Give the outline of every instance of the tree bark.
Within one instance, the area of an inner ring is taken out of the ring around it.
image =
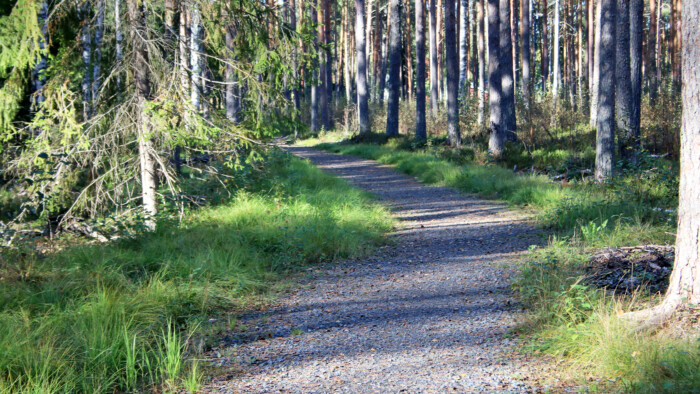
[[[331,104],[333,100],[332,67],[333,58],[330,49],[331,43],[331,0],[323,0],[323,41],[327,49],[323,50],[324,66],[324,78],[323,82],[324,90],[321,103],[323,116],[323,125],[326,130],[331,130],[333,127],[332,111]]]
[[[587,4],[587,9],[586,13],[587,19],[587,63],[588,67],[587,74],[589,99],[592,106],[592,97],[591,97],[593,86],[594,63],[595,21],[595,0],[586,0]]]
[[[226,80],[225,95],[225,103],[227,119],[237,124],[240,121],[239,116],[239,110],[237,103],[237,83],[235,71],[233,65],[231,64],[234,60],[234,40],[235,34],[233,25],[229,25],[226,29],[225,35],[227,54],[226,74],[225,75]]]
[[[32,102],[35,112],[39,110],[45,100],[45,96],[43,90],[46,80],[45,72],[47,67],[47,57],[46,50],[48,43],[48,28],[47,24],[48,14],[48,5],[47,1],[41,1],[39,5],[39,12],[37,16],[37,22],[41,27],[42,35],[42,39],[39,43],[39,48],[42,50],[38,61],[33,68],[31,77],[32,85]]]
[[[431,109],[431,113],[433,117],[437,116],[439,108],[438,63],[438,49],[437,40],[436,17],[436,0],[429,0],[429,16],[430,20],[429,25],[429,31],[430,71],[430,87],[431,91],[430,95]]]
[[[104,33],[104,21],[105,7],[104,0],[97,0],[96,7],[96,16],[94,40],[94,50],[92,76],[92,91],[91,95],[93,103],[92,102],[93,107],[91,111],[92,113],[96,112],[94,107],[101,84],[101,71],[102,49],[102,44]]]
[[[656,79],[657,57],[657,48],[656,44],[657,34],[657,0],[650,0],[650,12],[649,29],[647,47],[647,59],[646,64],[648,69],[644,70],[648,77],[649,87],[649,92],[651,99],[655,99],[657,95],[657,83]]]
[[[554,41],[553,56],[553,72],[552,93],[553,104],[556,109],[559,96],[559,90],[561,83],[561,74],[560,51],[560,7],[559,0],[555,0],[553,40]]]
[[[459,112],[458,101],[459,79],[459,62],[457,58],[457,52],[456,26],[455,3],[453,0],[447,0],[445,3],[445,36],[446,58],[447,86],[447,107],[448,129],[448,136],[451,146],[456,147],[461,146],[461,139],[459,127]]]
[[[547,92],[547,87],[549,76],[549,60],[548,53],[549,55],[548,40],[548,9],[547,5],[549,0],[542,0],[542,34],[541,57],[542,81],[542,85],[543,91]]]
[[[92,96],[91,81],[92,71],[90,67],[91,63],[92,49],[92,40],[89,28],[90,20],[89,16],[90,6],[90,2],[85,2],[80,7],[79,12],[81,20],[80,43],[81,41],[81,55],[83,63],[83,74],[81,86],[83,103],[83,120],[86,121],[90,119],[92,115],[91,111],[92,105]]]
[[[593,78],[591,92],[590,123],[590,127],[597,127],[600,78],[601,44],[601,37],[602,9],[601,0],[598,0],[598,2],[595,13],[595,34],[593,66]]]
[[[684,78],[681,93],[682,102],[681,131],[681,141],[679,206],[675,261],[668,288],[663,304],[670,308],[675,308],[683,303],[692,304],[700,303],[700,185],[697,180],[700,169],[700,159],[697,154],[700,143],[700,68],[697,63],[700,58],[700,5],[697,0],[688,0],[683,2],[682,15],[682,33],[683,51],[681,55],[682,63],[682,73]]]
[[[398,136],[399,95],[400,97],[400,76],[401,56],[400,52],[401,48],[400,15],[400,0],[389,0],[390,11],[391,15],[390,22],[389,57],[389,92],[387,106],[386,134],[389,136]]]
[[[123,40],[123,33],[121,25],[121,12],[120,8],[122,0],[115,0],[114,20],[115,24],[115,53],[116,67],[119,67],[122,61],[123,57],[123,48],[122,44]],[[121,83],[121,73],[117,72],[116,77],[116,86],[118,91],[120,91]]]
[[[190,49],[191,86],[190,98],[191,100],[191,104],[195,111],[200,111],[202,106],[201,100],[202,86],[203,88],[202,79],[203,73],[201,60],[200,45],[202,38],[202,32],[201,13],[198,6],[196,5],[191,8],[191,15],[190,28],[191,32]]]
[[[310,111],[311,131],[317,133],[320,129],[320,123],[321,119],[319,119],[319,98],[321,88],[319,84],[321,77],[320,68],[320,56],[318,44],[318,35],[314,34],[312,40],[313,44],[312,45],[315,56],[312,62],[311,73],[311,78],[313,80],[311,87],[311,107]],[[317,3],[318,0],[313,0],[309,1],[311,21],[312,26],[317,26],[318,22]],[[319,78],[314,78],[317,74]]]
[[[134,54],[133,67],[133,79],[136,89],[137,107],[136,122],[139,150],[140,169],[142,192],[142,203],[146,217],[145,226],[151,231],[155,230],[156,223],[154,217],[157,213],[157,189],[156,162],[153,156],[153,150],[151,142],[147,137],[149,133],[149,123],[145,111],[146,104],[150,97],[150,87],[148,57],[145,40],[146,32],[145,17],[141,1],[137,0],[127,0],[130,28],[130,38]]]
[[[518,90],[517,83],[518,85],[518,79],[519,70],[518,66],[519,62],[519,31],[517,27],[517,17],[519,13],[519,0],[509,0],[510,11],[509,14],[509,18],[511,41],[511,50],[512,54],[511,58],[512,74],[512,83],[514,92]]]
[[[406,68],[406,81],[407,95],[409,99],[413,97],[413,67],[411,45],[411,28],[410,30],[411,23],[410,0],[405,0],[404,3],[405,8],[404,41],[405,58]]]
[[[415,0],[415,23],[416,45],[416,112],[417,116],[416,127],[416,140],[426,140],[426,96],[425,87],[426,85],[425,76],[425,7],[424,0]]]
[[[521,18],[521,23],[520,30],[521,28],[522,51],[522,90],[526,105],[529,109],[530,95],[530,17],[528,7],[529,0],[521,0],[520,12]]]
[[[481,127],[484,123],[484,111],[485,103],[484,105],[485,97],[485,64],[484,19],[484,0],[476,0],[477,6],[477,30],[478,38],[477,36],[478,56],[478,107],[477,122]]]
[[[600,55],[599,74],[597,127],[596,145],[595,178],[597,182],[604,182],[612,176],[615,145],[615,101],[616,37],[615,33],[616,27],[616,7],[615,0],[600,0],[601,14],[600,25],[600,40],[599,51]]]
[[[468,20],[469,16],[468,9],[468,0],[457,0],[461,3],[459,15],[459,88],[460,92],[465,92],[467,85],[467,78],[469,63],[468,65],[469,37],[469,24]]]
[[[631,146],[632,160],[636,160],[636,154],[640,148],[640,133],[642,86],[642,41],[643,19],[644,5],[643,0],[630,0],[630,47],[631,85],[631,113],[630,126],[632,139]]]
[[[502,69],[501,74],[501,110],[502,120],[501,124],[502,130],[508,140],[517,140],[516,128],[515,97],[515,89],[513,68],[511,24],[510,11],[510,0],[500,0],[499,8],[500,22],[500,54],[501,58],[500,63]]]
[[[363,135],[370,133],[370,122],[368,101],[369,97],[367,78],[366,51],[365,44],[365,5],[364,0],[355,0],[356,14],[355,28],[356,56],[357,67],[356,74],[357,94],[358,108],[359,132]]]
[[[506,138],[505,134],[502,129],[502,93],[501,86],[502,80],[501,76],[502,70],[501,60],[500,31],[499,0],[488,0],[488,32],[489,60],[488,64],[489,68],[488,83],[489,81],[489,94],[490,126],[489,151],[491,155],[497,158],[503,154]]]
[[[384,72],[381,70],[383,62],[382,57],[383,25],[384,21],[380,7],[379,1],[376,1],[376,15],[375,20],[376,26],[374,34],[373,57],[373,69],[374,79],[373,77],[374,86],[373,90],[375,93],[376,98],[379,103],[382,103],[383,99],[383,85],[380,81]],[[378,89],[382,84],[382,90]]]
[[[619,149],[622,157],[628,160],[633,159],[634,153],[633,145],[634,137],[631,127],[632,105],[631,77],[630,60],[630,27],[629,0],[617,0],[616,25],[615,80],[615,104],[616,126],[618,134]]]

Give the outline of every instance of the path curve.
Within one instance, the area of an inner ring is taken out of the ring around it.
[[[516,353],[509,331],[523,315],[508,285],[516,272],[512,260],[533,244],[542,243],[542,236],[523,214],[509,209],[503,204],[466,195],[446,188],[427,186],[376,162],[299,147],[284,147],[289,151],[373,194],[390,207],[402,225],[394,232],[395,242],[369,258],[342,262],[319,268],[314,278],[301,288],[285,295],[274,305],[260,314],[252,314],[241,319],[249,331],[232,339],[217,353],[221,364],[232,366],[234,372],[210,381],[206,391],[223,392],[446,392],[538,392],[538,382],[526,358]]]

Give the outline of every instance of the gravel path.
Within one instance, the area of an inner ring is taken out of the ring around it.
[[[228,366],[232,372],[210,381],[205,392],[446,392],[531,392],[540,390],[536,366],[515,351],[515,340],[508,332],[523,314],[508,285],[516,271],[511,260],[530,246],[542,242],[542,235],[528,223],[525,216],[499,203],[476,198],[445,188],[427,186],[376,162],[299,147],[287,147],[293,154],[310,160],[320,168],[348,180],[355,185],[374,194],[391,208],[402,225],[394,232],[395,242],[369,258],[342,262],[318,268],[304,286],[285,295],[274,305],[264,311],[243,317],[241,321],[246,331],[226,340],[226,345],[211,353],[219,365]]]

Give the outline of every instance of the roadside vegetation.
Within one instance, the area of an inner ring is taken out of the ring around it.
[[[387,211],[371,201],[364,193],[300,160],[279,152],[269,152],[259,165],[231,173],[225,186],[210,189],[212,193],[232,195],[206,207],[188,209],[180,223],[173,217],[161,216],[156,231],[108,243],[89,244],[83,239],[53,241],[64,246],[58,251],[39,253],[35,244],[43,240],[29,240],[16,248],[4,250],[0,257],[0,382],[0,392],[94,392],[139,391],[150,387],[158,391],[198,390],[204,365],[197,362],[197,353],[207,348],[209,338],[225,328],[241,310],[275,293],[304,268],[317,263],[368,253],[381,244],[392,223]]]
[[[478,127],[470,127],[474,111],[465,107],[462,119],[463,130],[470,130],[464,137],[464,146],[451,148],[445,135],[436,134],[419,144],[407,133],[391,138],[381,135],[364,136],[360,139],[343,129],[319,134],[300,140],[298,144],[374,160],[389,165],[425,183],[449,187],[465,192],[502,200],[529,211],[538,224],[550,232],[549,241],[545,247],[533,247],[521,263],[521,276],[512,283],[529,311],[529,318],[517,330],[524,335],[523,351],[554,356],[566,364],[565,378],[594,390],[616,389],[647,392],[667,392],[693,390],[700,386],[700,345],[688,330],[696,324],[697,311],[683,311],[667,328],[657,331],[636,331],[623,316],[624,312],[644,308],[654,304],[664,292],[673,262],[679,167],[672,146],[650,143],[634,165],[622,162],[615,169],[617,176],[600,185],[593,181],[595,131],[581,124],[574,112],[564,113],[558,123],[566,126],[544,132],[544,127],[523,138],[523,143],[506,145],[505,154],[498,159],[491,158],[486,149],[488,135]],[[650,141],[670,141],[662,135],[673,131],[668,112],[656,124],[645,118],[645,136]],[[401,107],[402,119],[411,119],[411,107]],[[658,108],[645,102],[645,112],[661,114]],[[381,112],[372,118],[379,127],[383,120]],[[575,121],[565,122],[571,116]]]

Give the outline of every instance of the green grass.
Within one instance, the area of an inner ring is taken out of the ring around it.
[[[670,244],[674,243],[675,215],[665,210],[677,208],[677,164],[643,155],[637,168],[617,168],[618,176],[608,184],[600,185],[573,177],[565,184],[552,181],[549,176],[589,168],[594,154],[589,148],[575,152],[557,145],[532,149],[529,153],[510,146],[503,161],[492,163],[482,153],[483,148],[473,145],[456,151],[439,145],[420,147],[405,138],[387,140],[379,138],[373,143],[350,144],[333,133],[300,143],[332,152],[357,156],[390,165],[422,182],[449,187],[490,198],[497,198],[530,211],[541,226],[552,230],[548,246],[533,249],[522,262],[520,277],[513,283],[532,317],[518,330],[529,338],[524,349],[553,355],[563,361],[569,378],[596,390],[621,390],[639,392],[671,392],[700,390],[700,343],[693,337],[680,339],[665,333],[636,332],[618,312],[641,308],[655,302],[655,296],[641,291],[630,297],[614,297],[602,290],[589,286],[582,280],[590,253],[597,248],[651,244]],[[513,166],[539,169],[548,175],[519,174],[512,171]],[[604,383],[591,383],[586,377],[605,377]]]
[[[368,253],[385,241],[384,235],[392,225],[389,214],[360,191],[341,180],[326,175],[306,162],[273,153],[267,160],[264,171],[246,176],[246,186],[223,204],[190,211],[181,224],[162,220],[156,232],[108,244],[70,246],[59,252],[42,256],[27,250],[3,251],[0,269],[0,391],[45,392],[100,392],[129,391],[151,386],[167,390],[182,388],[196,392],[201,372],[183,356],[194,351],[190,339],[194,332],[212,330],[209,320],[243,308],[261,295],[274,290],[286,278],[310,264]]]

